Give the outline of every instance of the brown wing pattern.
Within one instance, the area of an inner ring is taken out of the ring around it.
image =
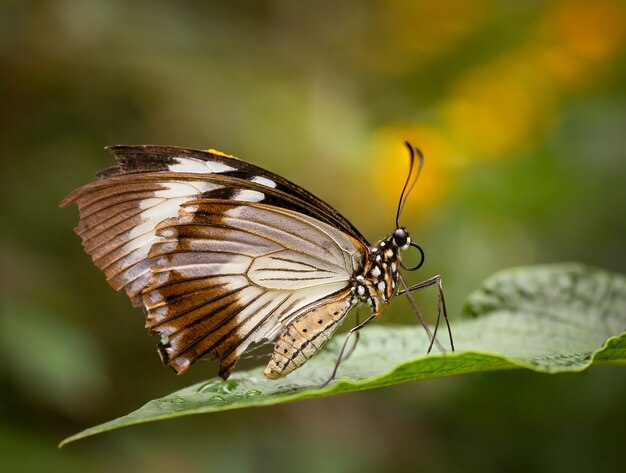
[[[274,175],[252,175],[253,167],[236,170],[241,161],[216,155],[217,160],[189,160],[166,154],[149,155],[139,148],[140,159],[134,159],[127,146],[117,167],[103,171],[100,180],[71,193],[62,203],[78,202],[81,219],[76,230],[83,240],[83,246],[116,290],[124,288],[135,305],[145,307],[147,328],[161,336],[159,351],[164,362],[179,372],[183,372],[199,357],[208,355],[221,361],[220,374],[227,378],[238,359],[251,343],[274,339],[293,319],[319,301],[347,287],[353,274],[365,264],[367,249],[359,237],[337,229],[336,215],[313,207],[310,195],[291,195],[286,185]]]
[[[160,351],[163,361],[180,373],[199,357],[208,354],[221,361],[220,374],[227,378],[238,359],[251,343],[271,340],[295,318],[317,302],[348,286],[353,273],[364,264],[362,251],[355,241],[323,223],[291,211],[258,204],[243,205],[227,201],[217,202],[201,200],[185,204],[179,216],[161,223],[157,233],[161,240],[152,247],[149,257],[154,261],[149,287],[142,294],[147,313],[147,326],[162,337]]]

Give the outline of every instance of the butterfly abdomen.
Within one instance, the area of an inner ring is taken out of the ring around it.
[[[326,304],[320,305],[296,318],[280,335],[275,345],[271,360],[263,373],[268,379],[277,379],[285,376],[302,365],[319,351],[340,325],[348,311],[356,302],[349,291],[345,291],[333,298]]]

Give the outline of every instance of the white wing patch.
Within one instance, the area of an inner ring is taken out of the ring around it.
[[[189,173],[209,174],[218,173],[222,173],[235,170],[235,168],[220,162],[212,161],[207,161],[191,158],[175,157],[176,164],[170,164],[168,167],[170,172]]]
[[[130,268],[148,257],[150,249],[154,243],[160,240],[156,235],[156,226],[166,219],[176,217],[182,205],[186,202],[204,192],[217,189],[223,187],[217,184],[201,181],[191,181],[187,182],[168,182],[162,183],[163,189],[154,192],[154,197],[139,201],[139,207],[144,210],[140,213],[140,222],[123,236],[127,241],[118,251],[126,256],[119,259],[120,268]],[[150,266],[144,265],[140,272],[128,274],[129,280],[135,279],[150,272]]]
[[[277,185],[274,181],[268,178],[261,176],[256,176],[251,179],[251,182],[257,183],[263,185],[267,187],[275,188]]]
[[[285,250],[255,259],[248,271],[247,276],[255,284],[270,289],[297,290],[304,287],[310,287],[314,285],[326,285],[332,283],[349,281],[353,272],[335,262],[309,256],[292,250]]]
[[[189,182],[168,182],[162,183],[163,189],[154,192],[154,197],[145,199],[139,202],[139,207],[144,210],[140,213],[142,223],[135,227],[129,234],[129,238],[134,238],[149,231],[153,232],[157,225],[165,219],[177,216],[181,206],[186,202],[204,192],[218,189],[224,187],[216,184],[202,181],[193,181]]]
[[[261,192],[256,191],[248,189],[243,189],[238,191],[234,196],[233,194],[232,200],[238,201],[251,202],[261,202],[266,196]]]

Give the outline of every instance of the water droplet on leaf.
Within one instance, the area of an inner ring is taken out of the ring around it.
[[[178,396],[170,396],[168,397],[167,397],[159,399],[159,402],[164,403],[184,403],[185,401],[182,397]]]

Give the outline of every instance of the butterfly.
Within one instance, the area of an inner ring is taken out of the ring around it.
[[[357,332],[380,315],[382,307],[396,294],[406,294],[430,338],[431,351],[442,312],[454,350],[440,275],[408,288],[399,268],[414,271],[424,263],[424,253],[398,221],[423,164],[422,153],[406,142],[410,155],[410,170],[399,200],[395,231],[373,245],[337,210],[301,187],[273,173],[216,150],[205,151],[176,147],[144,145],[120,145],[108,147],[118,164],[97,173],[98,180],[73,191],[59,205],[78,204],[80,219],[75,231],[82,239],[83,247],[114,289],[126,291],[134,306],[143,308],[149,333],[159,335],[158,352],[164,364],[181,373],[202,356],[220,361],[219,375],[226,380],[242,355],[254,344],[274,342],[273,354],[263,374],[273,380],[289,374],[318,352],[356,304],[365,303],[372,309],[370,317],[350,330],[330,380],[334,378],[350,335]],[[438,286],[438,317],[434,332],[425,324],[410,291],[433,285]],[[403,264],[400,255],[413,246],[422,257],[418,266],[408,267]],[[419,159],[417,171],[414,166],[416,154]]]

